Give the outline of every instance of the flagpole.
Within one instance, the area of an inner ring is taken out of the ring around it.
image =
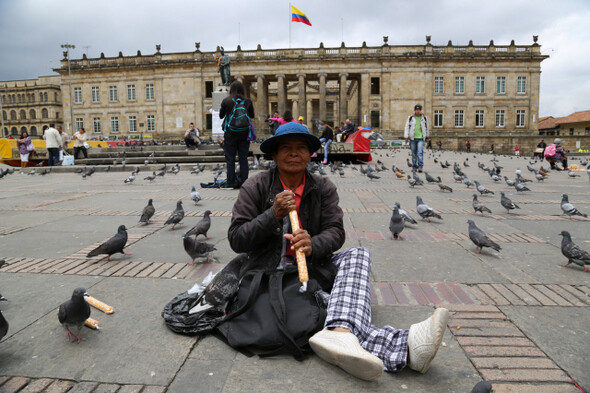
[[[289,23],[289,48],[291,48],[291,18],[292,14],[291,9],[291,4],[289,1]]]

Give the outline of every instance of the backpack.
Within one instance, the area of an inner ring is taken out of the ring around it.
[[[556,153],[556,145],[554,144],[550,144],[552,145],[547,146],[544,151],[544,157],[547,158],[553,157]]]
[[[240,98],[234,99],[232,98],[234,105],[230,116],[226,118],[224,125],[224,132],[230,131],[231,132],[250,132],[251,121],[246,108],[245,104],[245,100]]]

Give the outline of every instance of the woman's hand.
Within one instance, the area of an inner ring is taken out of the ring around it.
[[[278,220],[282,220],[284,217],[288,216],[289,212],[296,209],[295,196],[293,192],[289,190],[285,190],[275,196],[273,207],[275,215]]]
[[[311,237],[307,231],[300,228],[292,234],[285,234],[284,237],[289,240],[291,245],[291,249],[296,250],[303,252],[306,257],[311,256],[312,252],[312,248]]]

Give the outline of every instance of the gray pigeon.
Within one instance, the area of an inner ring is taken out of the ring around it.
[[[407,175],[407,180],[408,182],[412,188],[417,184],[416,180],[409,175]]]
[[[136,173],[134,172],[132,172],[130,176],[126,179],[125,178],[124,183],[128,184],[129,182],[129,184],[133,182],[134,181],[136,177]]]
[[[400,203],[399,202],[395,202],[394,207],[398,208],[399,211],[402,216],[404,217],[405,221],[411,223],[415,225],[419,223],[405,211],[405,210],[400,207]]]
[[[520,182],[518,178],[516,179],[515,180],[515,185],[514,183],[515,188],[517,191],[518,192],[530,191],[530,189],[521,183]]]
[[[478,197],[477,194],[473,194],[473,198],[472,207],[473,207],[475,212],[479,212],[483,214],[485,212],[492,213],[492,211],[481,203],[481,202],[478,201]]]
[[[372,173],[373,172],[369,172],[368,171],[367,176],[370,180],[376,179],[380,179],[380,176],[378,176]]]
[[[85,288],[80,287],[75,289],[70,299],[60,305],[58,315],[59,322],[66,328],[67,334],[69,339],[73,339],[79,343],[82,339],[81,334],[81,330],[85,322],[90,316],[90,307],[84,298],[87,294]],[[77,336],[71,331],[73,330],[77,330]]]
[[[4,317],[0,309],[0,341],[6,335],[8,331],[9,325],[7,321]]]
[[[492,392],[492,386],[490,382],[486,381],[479,381],[474,387],[471,392],[472,393],[488,393]]]
[[[424,185],[424,183],[423,181],[415,171],[413,171],[412,174],[413,179],[415,180],[417,185]]]
[[[506,176],[504,176],[504,177],[506,184],[510,187],[514,187],[515,183],[515,182],[510,179]]]
[[[198,203],[202,198],[199,192],[197,191],[195,186],[192,186],[191,192],[190,195],[191,200],[197,205]]]
[[[425,176],[426,179],[428,183],[441,183],[441,178],[439,177],[435,178],[428,174],[428,172],[424,172]]]
[[[484,186],[482,185],[477,181],[475,181],[476,188],[478,192],[483,195],[484,194],[494,194],[494,192],[489,190]]]
[[[148,203],[144,208],[141,216],[139,222],[147,224],[155,212],[155,209],[153,205],[153,200],[149,199]]]
[[[211,251],[216,250],[215,246],[211,244],[205,242],[201,242],[195,239],[190,236],[183,236],[183,244],[185,250],[192,260],[188,265],[193,265],[195,258],[207,258],[206,262],[209,262],[209,256],[208,256]]]
[[[422,218],[423,220],[426,219],[429,223],[430,221],[430,217],[435,217],[442,220],[442,217],[432,209],[432,208],[425,204],[420,196],[417,196],[417,207],[416,209],[418,213]]]
[[[148,175],[148,176],[143,179],[145,180],[149,180],[151,182],[156,179],[156,174],[154,170],[152,175]]]
[[[587,214],[581,213],[573,204],[569,203],[568,196],[567,194],[562,194],[562,200],[560,206],[563,213],[564,214],[568,215],[571,220],[571,216],[575,215],[578,216],[587,217]]]
[[[197,299],[194,306],[189,310],[189,314],[196,314],[214,308],[221,312],[225,313],[228,303],[232,300],[239,289],[239,274],[244,257],[244,253],[236,257],[231,261],[220,271],[215,275],[199,297]]]
[[[404,228],[405,222],[405,217],[401,216],[398,208],[394,207],[393,213],[390,219],[389,228],[395,240],[402,239],[400,235]]]
[[[112,261],[111,260],[110,256],[116,253],[121,253],[125,255],[131,255],[124,252],[123,250],[126,244],[128,239],[127,230],[124,225],[120,225],[117,232],[114,236],[91,251],[87,255],[87,257],[92,257],[104,254],[108,254],[108,261]]]
[[[180,199],[177,203],[176,209],[175,209],[165,223],[165,225],[172,224],[172,230],[176,229],[175,228],[175,225],[179,224],[184,217],[184,210],[182,206],[182,202]]]
[[[206,210],[203,217],[196,225],[183,235],[183,237],[187,237],[193,235],[195,236],[195,240],[199,235],[205,235],[207,240],[208,238],[207,233],[211,226],[211,217],[210,219],[211,210]]]
[[[500,246],[488,238],[486,234],[476,226],[473,220],[468,220],[469,227],[468,231],[469,237],[474,244],[478,247],[478,253],[481,253],[483,247],[489,247],[499,252],[501,248]]]
[[[584,265],[590,265],[590,254],[576,245],[571,239],[571,237],[568,231],[562,231],[559,235],[563,236],[561,244],[561,249],[562,253],[568,260],[567,264],[562,264],[563,267],[567,266],[572,262],[580,266],[584,267],[584,272],[588,271],[588,266]]]
[[[507,214],[509,214],[509,211],[515,209],[520,209],[520,207],[514,203],[507,197],[505,196],[504,192],[501,192],[501,205],[507,210]]]
[[[466,176],[468,175],[464,175],[463,177],[463,181],[464,183],[467,187],[468,189],[471,185],[472,186],[475,184]]]
[[[453,192],[453,189],[450,187],[443,184],[439,182],[438,183],[439,188],[442,192],[446,191]]]

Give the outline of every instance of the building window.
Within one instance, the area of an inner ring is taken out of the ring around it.
[[[503,110],[496,110],[496,123],[495,121],[496,127],[505,127],[505,111]]]
[[[154,85],[152,84],[146,84],[146,100],[154,100]]]
[[[371,127],[374,128],[379,128],[380,126],[380,111],[371,111]]]
[[[464,125],[464,110],[455,110],[454,121],[455,119],[455,127],[463,127]]]
[[[111,86],[109,86],[109,101],[112,102],[117,102],[118,100],[118,92],[116,84]]]
[[[206,98],[210,98],[212,97],[213,87],[213,82],[211,81],[206,81],[205,84],[205,96]]]
[[[210,114],[206,114],[206,128],[207,130],[211,130],[212,128],[212,114],[208,113]]]
[[[516,113],[516,127],[525,127],[525,110],[517,110]]]
[[[31,137],[32,136],[37,136],[37,128],[34,126],[32,126],[30,130]]]
[[[74,103],[79,104],[83,103],[82,102],[82,94],[81,87],[75,87],[74,90]]]
[[[33,92],[31,95],[31,102],[34,103],[35,103],[35,95]]]
[[[26,120],[26,111],[24,110],[20,110],[19,114],[20,116],[20,120]]]
[[[58,94],[56,91],[54,94],[54,102],[58,102]]]
[[[521,94],[525,94],[526,92],[526,76],[519,76],[517,79],[517,93]]]
[[[153,115],[148,115],[147,118],[147,131],[150,132],[154,132],[155,130],[155,116]]]
[[[7,121],[8,120],[6,111],[2,111],[2,116],[4,121]]]
[[[101,121],[100,117],[94,117],[93,120],[93,129],[94,133],[101,133]]]
[[[574,128],[570,128],[569,131],[569,135],[572,136],[574,135]]]
[[[484,110],[476,110],[475,115],[475,126],[478,127],[483,127],[484,125]]]
[[[129,132],[137,132],[137,125],[136,116],[129,116]]]
[[[434,127],[442,127],[443,125],[443,110],[435,110],[434,113]]]
[[[100,102],[99,89],[99,87],[98,86],[94,86],[91,88],[92,96],[92,101],[93,103],[97,103]]]
[[[111,117],[110,121],[111,125],[111,132],[114,133],[119,133],[119,122],[118,117]]]
[[[15,110],[11,110],[10,114],[11,120],[16,121],[17,119],[17,114]]]
[[[437,94],[443,94],[444,90],[444,77],[440,76],[436,77],[435,76],[434,89],[434,93]]]
[[[79,130],[79,129],[84,127],[84,125],[83,118],[75,118],[75,130]]]
[[[48,94],[46,91],[44,94],[43,92],[44,101],[47,102],[48,102]]]
[[[134,101],[136,100],[135,85],[128,85],[127,87],[128,101]]]
[[[47,119],[48,117],[48,110],[45,108],[43,108],[41,112],[41,116],[43,119]]]
[[[483,76],[477,76],[476,79],[476,93],[480,93],[481,94],[485,93],[485,77]]]
[[[464,94],[464,77],[460,76],[462,77],[456,77],[456,86],[455,93],[458,94]]]
[[[376,95],[380,94],[380,81],[379,77],[372,77],[371,80],[371,94]]]
[[[590,127],[585,127],[585,134],[586,136],[590,135]]]
[[[498,76],[497,79],[497,94],[505,94],[506,92],[506,77],[504,76]]]

